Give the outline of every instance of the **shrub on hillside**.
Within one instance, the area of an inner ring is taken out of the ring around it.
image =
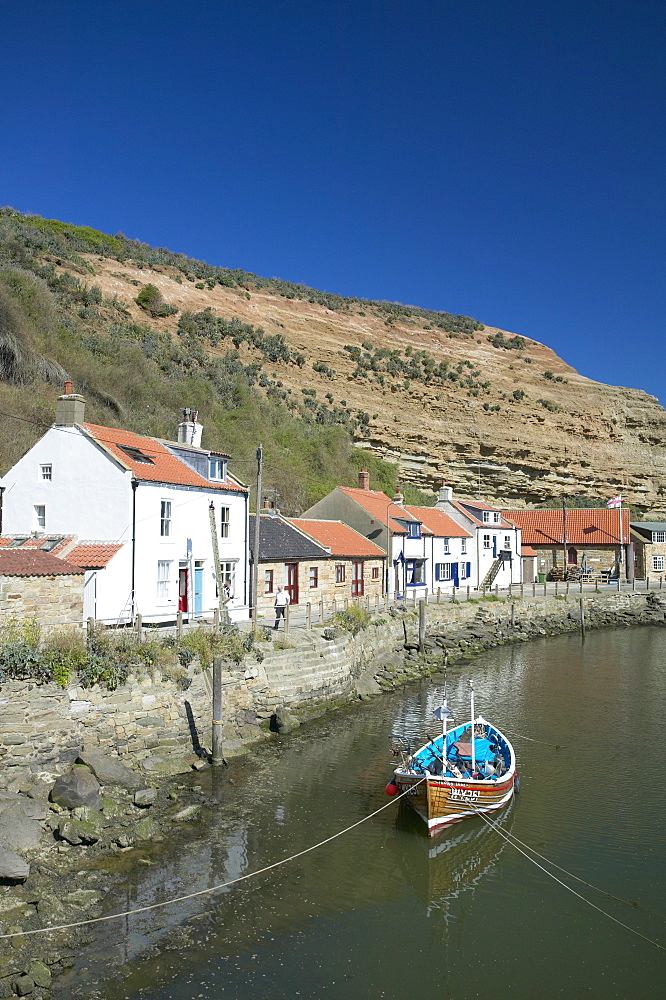
[[[175,314],[178,310],[166,303],[159,289],[154,285],[149,283],[141,289],[135,300],[137,304],[147,312],[154,318]]]

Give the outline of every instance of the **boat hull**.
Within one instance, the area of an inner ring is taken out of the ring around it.
[[[426,823],[429,836],[433,837],[449,826],[471,816],[495,811],[504,807],[514,794],[515,771],[511,771],[496,781],[453,778],[405,772],[398,768],[394,773],[396,784],[408,803]]]

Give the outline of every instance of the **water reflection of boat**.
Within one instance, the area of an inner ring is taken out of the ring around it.
[[[396,825],[400,836],[396,843],[396,848],[400,854],[402,865],[410,868],[410,881],[417,892],[426,899],[429,914],[435,910],[448,914],[451,901],[457,898],[463,890],[473,887],[491,870],[508,843],[481,818],[473,820],[462,828],[447,830],[436,844],[426,846],[421,837],[411,836],[422,831],[418,817],[409,808],[399,809]],[[500,821],[505,830],[510,819],[511,803]]]
[[[498,810],[509,802],[517,785],[517,774],[514,750],[507,738],[481,716],[475,717],[472,687],[471,720],[447,732],[447,721],[451,713],[445,701],[435,714],[443,725],[443,732],[412,754],[410,745],[397,736],[392,736],[393,750],[401,754],[401,764],[395,768],[393,781],[386,786],[388,795],[398,791],[406,795],[412,808],[425,821],[430,837],[435,836],[448,826],[468,817]]]

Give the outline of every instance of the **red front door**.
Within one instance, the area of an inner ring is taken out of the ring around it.
[[[364,595],[364,562],[353,562],[352,585],[351,589],[352,597],[359,597]]]
[[[298,563],[291,563],[285,565],[286,571],[286,579],[285,590],[289,593],[290,605],[297,604],[299,599],[298,580]]]
[[[178,599],[178,610],[184,612],[188,611],[188,568],[179,568]]]

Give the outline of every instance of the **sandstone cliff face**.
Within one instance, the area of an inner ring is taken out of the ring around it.
[[[319,400],[330,394],[335,403],[369,414],[366,432],[356,441],[359,447],[372,450],[398,465],[404,482],[434,490],[444,479],[461,495],[480,495],[511,506],[529,505],[564,495],[582,494],[607,499],[621,491],[626,499],[652,516],[666,516],[666,412],[653,397],[640,390],[603,385],[578,374],[546,346],[527,338],[524,350],[493,345],[489,338],[502,332],[490,327],[466,336],[427,328],[427,321],[418,318],[386,324],[384,316],[374,315],[370,306],[351,305],[348,311],[333,311],[317,303],[284,297],[272,289],[198,288],[188,281],[178,283],[171,268],[151,269],[90,256],[95,274],[87,279],[125,302],[135,320],[176,334],[177,316],[152,321],[133,301],[141,285],[151,283],[159,287],[167,302],[182,311],[198,312],[208,307],[228,320],[235,316],[270,333],[281,333],[289,346],[307,358],[302,367],[282,362],[266,363],[270,373],[300,398],[302,388],[314,389]],[[447,361],[451,367],[469,362],[455,381],[435,384],[385,377],[383,386],[375,373],[352,376],[357,367],[344,345],[361,348],[364,343],[373,349],[425,351],[436,362]],[[317,360],[335,372],[331,375],[312,370]],[[242,344],[241,355],[251,357],[251,349]],[[476,389],[464,384],[471,373]]]

